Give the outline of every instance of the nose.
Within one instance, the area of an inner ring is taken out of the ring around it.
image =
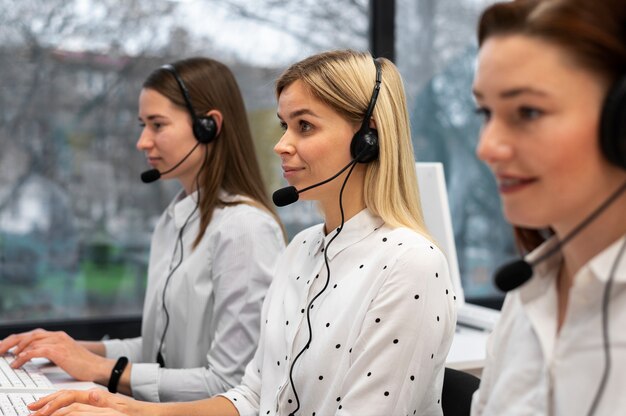
[[[140,151],[144,151],[149,149],[152,148],[154,142],[153,141],[150,133],[146,125],[145,127],[143,127],[140,135],[138,139],[136,144],[136,148]]]
[[[480,133],[478,143],[476,149],[476,154],[478,158],[489,165],[510,159],[513,155],[513,146],[504,128],[503,128],[494,120],[492,120],[484,125]]]
[[[292,140],[288,131],[285,131],[281,138],[279,140],[274,147],[274,151],[277,155],[281,156],[286,155],[293,155],[295,152],[295,148],[293,144]]]

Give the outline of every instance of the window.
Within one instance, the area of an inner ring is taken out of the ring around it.
[[[481,120],[475,114],[471,91],[477,47],[475,39],[477,21],[481,11],[494,0],[396,0],[396,61],[405,81],[408,97],[416,159],[420,161],[439,161],[444,163],[459,263],[466,298],[472,301],[501,297],[492,284],[492,271],[515,253],[511,229],[502,216],[495,182],[487,167],[474,156]]]
[[[160,182],[146,186],[139,181],[139,173],[148,168],[141,153],[133,149],[138,136],[137,99],[141,84],[150,71],[165,63],[195,55],[211,56],[230,66],[238,80],[247,105],[258,152],[269,191],[282,186],[279,161],[271,149],[281,133],[275,114],[274,79],[288,64],[321,50],[344,47],[367,48],[367,0],[302,0],[298,2],[276,2],[269,0],[190,1],[142,0],[127,1],[65,0],[26,0],[14,2],[0,0],[0,72],[3,80],[0,89],[0,292],[0,326],[21,322],[140,315],[143,301],[150,236],[156,221],[179,187],[175,182]],[[298,205],[279,211],[290,234],[319,219],[314,206]]]

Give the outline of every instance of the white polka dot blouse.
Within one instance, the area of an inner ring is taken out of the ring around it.
[[[325,253],[325,248],[338,230],[324,235],[323,223],[308,229],[295,236],[277,263],[274,280],[263,305],[260,342],[254,358],[247,367],[242,384],[223,395],[235,405],[241,415],[290,415],[297,409],[296,414],[309,416],[343,415],[441,415],[441,393],[445,360],[453,337],[456,320],[455,299],[445,257],[435,244],[416,232],[406,228],[391,228],[366,209],[349,220]]]

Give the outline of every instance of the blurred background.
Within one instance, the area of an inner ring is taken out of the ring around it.
[[[393,40],[391,56],[402,72],[407,90],[416,160],[444,162],[461,273],[467,301],[498,307],[503,297],[490,283],[493,269],[515,253],[511,230],[501,216],[495,183],[488,171],[473,155],[481,120],[474,113],[471,89],[476,52],[475,27],[479,13],[491,0],[198,0],[180,1],[150,0],[0,0],[0,279],[0,334],[34,326],[103,325],[138,328],[144,295],[150,236],[157,218],[178,189],[178,183],[165,181],[144,185],[138,175],[149,166],[134,146],[140,132],[137,116],[137,98],[144,78],[161,64],[196,55],[210,56],[231,66],[242,90],[269,194],[283,185],[279,161],[271,149],[281,134],[272,83],[287,65],[319,51],[344,48],[375,51],[370,28],[377,24],[379,37]],[[302,202],[279,210],[290,236],[321,219],[314,205]],[[382,24],[377,13],[390,13],[394,15]]]

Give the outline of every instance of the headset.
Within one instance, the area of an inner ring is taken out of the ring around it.
[[[604,102],[602,112],[600,123],[600,143],[602,151],[606,159],[625,170],[626,168],[626,73],[616,83],[609,92]]]
[[[198,116],[195,111],[191,103],[189,92],[174,66],[170,64],[165,64],[161,68],[171,73],[174,77],[179,87],[189,113],[192,119],[192,128],[194,136],[199,143],[204,144],[211,143],[217,136],[218,128],[214,118],[210,116]]]
[[[381,65],[377,58],[373,60],[376,68],[376,76],[375,85],[371,97],[360,128],[354,135],[351,141],[350,149],[353,159],[360,163],[368,163],[376,160],[379,154],[379,144],[377,130],[370,128],[371,119],[380,89],[382,78],[382,70]]]

